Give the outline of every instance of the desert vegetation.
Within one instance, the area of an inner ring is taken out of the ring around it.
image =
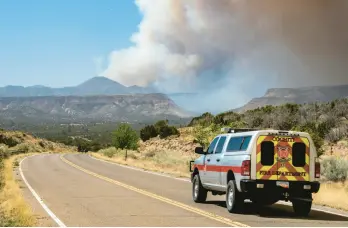
[[[272,129],[304,131],[310,133],[313,139],[320,156],[324,153],[323,147],[325,143],[334,144],[348,136],[348,99],[341,99],[326,103],[298,104],[292,104],[290,103],[279,106],[270,106],[270,105],[240,113],[230,112],[226,112],[215,116],[209,113],[205,113],[198,117],[194,117],[188,126],[200,128],[209,128],[217,130],[224,126],[239,128]]]
[[[0,133],[0,226],[34,226],[36,221],[32,214],[31,208],[26,204],[22,196],[22,193],[13,175],[13,168],[19,165],[19,161],[23,156],[27,156],[34,153],[47,152],[67,152],[76,150],[76,148],[34,137],[25,133],[14,131],[7,131],[1,130]]]

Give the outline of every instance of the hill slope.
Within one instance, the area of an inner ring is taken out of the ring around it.
[[[336,99],[339,99],[348,97],[348,85],[339,85],[335,86],[319,86],[296,88],[275,88],[269,89],[263,97],[253,99],[245,105],[239,108],[231,110],[237,112],[242,112],[264,106],[269,105],[281,105],[287,103],[295,103],[300,104],[318,102],[329,102]]]

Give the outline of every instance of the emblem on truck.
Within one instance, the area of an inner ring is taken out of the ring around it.
[[[285,146],[279,146],[277,147],[278,151],[278,156],[277,160],[280,162],[286,162],[292,159],[289,158],[289,154],[290,148]]]

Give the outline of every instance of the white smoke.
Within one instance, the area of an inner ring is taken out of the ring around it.
[[[263,94],[268,87],[290,87],[348,83],[348,27],[345,23],[348,19],[348,1],[344,0],[261,0],[137,0],[136,4],[143,15],[143,19],[139,26],[139,31],[132,36],[133,46],[126,49],[113,51],[110,55],[108,67],[102,74],[127,86],[133,85],[144,86],[155,84],[164,91],[173,92],[179,89],[187,91],[203,91],[207,96],[201,99],[200,106],[228,109],[245,102],[251,97]]]

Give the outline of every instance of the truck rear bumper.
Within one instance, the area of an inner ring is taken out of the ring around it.
[[[299,181],[289,181],[289,188],[284,188],[276,185],[277,181],[270,180],[264,181],[266,180],[241,180],[240,184],[241,188],[241,191],[247,193],[251,193],[257,191],[270,191],[268,192],[277,191],[302,192],[304,191],[307,192],[316,193],[318,192],[320,187],[320,183],[316,181],[315,182]]]

